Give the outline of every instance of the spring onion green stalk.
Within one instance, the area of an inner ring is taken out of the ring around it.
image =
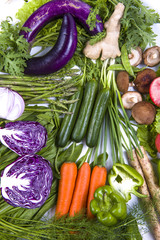
[[[107,122],[109,126],[110,138],[110,142],[112,153],[113,164],[117,162],[124,163],[124,159],[123,154],[124,148],[127,152],[131,152],[132,147],[138,147],[139,145],[135,130],[131,124],[127,114],[123,106],[121,98],[121,95],[116,85],[115,72],[114,70],[107,70],[108,67],[113,65],[116,61],[113,59],[107,59],[103,64],[101,74],[101,82],[103,86],[103,87],[107,87],[110,89],[111,93],[111,98],[110,102],[108,106],[108,112],[106,116],[106,122]]]

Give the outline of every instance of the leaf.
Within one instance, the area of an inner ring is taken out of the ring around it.
[[[66,162],[76,162],[76,161],[80,155],[82,151],[83,145],[84,144],[80,144],[76,145],[75,143],[72,143],[69,147],[65,149],[61,152],[60,153],[57,157],[56,161],[55,166],[56,171],[58,172],[58,170],[63,163]]]
[[[157,153],[157,151],[155,147],[155,138],[157,134],[156,130],[154,125],[153,124],[151,125],[139,125],[137,131],[137,136],[140,142],[140,145],[144,147],[146,151],[150,154],[151,157],[156,157]]]
[[[1,64],[0,70],[15,76],[16,75],[23,75],[24,69],[26,66],[26,60],[30,58],[32,58],[31,57],[28,50],[29,48],[29,44],[24,37],[19,34],[20,28],[18,23],[14,25],[14,24],[11,23],[12,19],[8,17],[6,20],[2,21],[0,27],[1,27],[0,36],[0,43],[1,41],[0,48],[0,66]]]

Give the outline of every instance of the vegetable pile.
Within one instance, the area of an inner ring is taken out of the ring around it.
[[[159,108],[160,104],[159,95],[160,69],[159,46],[156,46],[156,36],[152,29],[152,24],[160,22],[159,16],[154,10],[144,6],[140,0],[96,0],[92,1],[88,0],[32,0],[25,2],[15,15],[19,23],[13,23],[10,17],[1,22],[0,39],[0,97],[4,104],[0,108],[0,170],[1,174],[0,217],[0,228],[3,239],[10,235],[13,240],[23,236],[27,239],[125,239],[142,239],[142,235],[147,229],[138,230],[141,224],[148,226],[156,239],[160,239],[159,206],[160,188],[158,184],[160,180],[160,163],[158,156],[160,145]],[[129,205],[133,195],[137,196],[138,202],[136,208]]]

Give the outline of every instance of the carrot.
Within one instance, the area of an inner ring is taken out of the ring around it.
[[[76,179],[77,175],[77,167],[76,163],[72,162],[70,163],[63,163],[61,167],[60,172],[61,178],[59,182],[58,193],[57,205],[56,206],[55,215],[56,217],[60,217],[66,215],[69,211],[75,186]]]
[[[71,204],[69,214],[69,216],[73,216],[77,213],[83,212],[86,209],[87,205],[87,201],[89,186],[91,173],[91,169],[89,163],[85,162],[84,162],[78,171],[78,173],[75,188]]]
[[[90,208],[90,203],[91,201],[94,197],[94,193],[96,189],[100,187],[105,185],[106,183],[107,174],[107,170],[106,168],[102,166],[96,166],[98,165],[94,166],[93,170],[92,171],[90,183],[88,198],[87,205],[87,217],[90,218],[94,218],[94,215],[91,213]]]

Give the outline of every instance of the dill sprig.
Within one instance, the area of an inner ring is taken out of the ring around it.
[[[0,33],[0,71],[3,72],[9,73],[13,75],[22,75],[23,71],[26,66],[26,59],[27,61],[31,57],[28,51],[29,47],[29,43],[24,39],[22,35],[19,35],[19,32],[20,28],[19,23],[13,24],[12,23],[12,19],[11,17],[7,17],[7,19],[1,22],[0,27],[1,28]]]
[[[29,240],[35,239],[39,240],[44,239],[53,239],[51,240],[58,239],[72,239],[76,240],[81,239],[81,240],[86,239],[92,240],[103,239],[115,240],[118,239],[122,240],[127,239],[127,236],[134,234],[135,239],[139,239],[138,236],[140,236],[139,230],[137,226],[137,222],[140,226],[144,225],[145,221],[146,214],[143,214],[136,204],[136,207],[130,208],[129,213],[126,219],[113,227],[107,227],[98,222],[96,219],[88,220],[86,216],[79,214],[73,217],[63,217],[58,219],[54,217],[50,219],[44,219],[44,221],[28,220],[22,218],[16,217],[13,219],[9,217],[4,215],[5,216],[0,217],[0,224],[1,236],[5,235],[10,234],[10,229],[12,229],[12,237],[19,237],[23,236],[26,239],[31,239]],[[146,226],[143,230],[143,233],[147,231]],[[127,230],[130,225],[129,231]]]

